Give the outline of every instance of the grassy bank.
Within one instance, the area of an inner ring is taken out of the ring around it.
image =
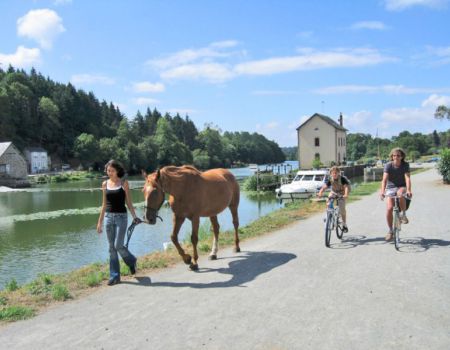
[[[32,282],[18,287],[16,280],[11,280],[3,291],[0,291],[0,323],[15,321],[32,317],[47,307],[56,303],[62,303],[68,300],[79,298],[104,286],[109,276],[109,265],[105,263],[95,263],[69,273],[56,275],[42,274]],[[305,219],[313,214],[324,210],[324,203],[306,200],[287,203],[285,207],[260,218],[246,226],[239,228],[241,241],[266,234],[274,231],[299,220]],[[174,248],[163,252],[155,252],[138,258],[138,266],[139,274],[150,274],[155,270],[168,267],[182,261]],[[210,251],[212,242],[212,235],[209,231],[209,225],[202,225],[199,236],[199,254],[206,254]],[[350,200],[354,201],[379,189],[379,182],[363,184],[352,190]],[[220,234],[220,247],[232,245],[234,240],[234,235],[232,231],[227,231]],[[121,273],[125,280],[130,274],[129,268],[122,264]],[[190,243],[184,243],[184,247],[190,251]]]

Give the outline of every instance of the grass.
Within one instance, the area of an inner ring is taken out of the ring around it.
[[[0,322],[8,322],[20,320],[32,317],[50,305],[56,302],[63,302],[69,299],[76,299],[97,289],[109,278],[109,263],[95,263],[65,274],[56,275],[40,274],[33,282],[18,287],[16,280],[11,280],[6,289],[0,292]],[[240,241],[260,236],[274,231],[324,210],[324,203],[315,201],[302,200],[286,203],[285,207],[266,215],[239,229],[239,237]],[[163,252],[155,252],[139,257],[137,267],[140,273],[145,274],[155,270],[171,266],[181,261],[177,251],[171,248]],[[200,254],[206,254],[210,251],[212,244],[212,235],[209,221],[200,225],[198,249]],[[362,184],[351,190],[350,200],[357,200],[366,195],[373,193],[379,189],[380,182]],[[234,231],[220,232],[219,243],[221,247],[234,244]],[[130,275],[128,267],[121,262],[121,272],[122,276]],[[190,249],[191,244],[187,241],[183,242],[184,249]]]

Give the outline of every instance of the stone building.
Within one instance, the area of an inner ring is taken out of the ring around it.
[[[26,187],[30,185],[27,179],[27,163],[24,157],[18,149],[10,142],[0,142],[0,186],[17,187]]]

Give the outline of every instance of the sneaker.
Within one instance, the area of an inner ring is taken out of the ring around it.
[[[391,241],[393,238],[393,234],[394,233],[390,232],[385,236],[385,241]]]
[[[403,213],[400,217],[400,221],[404,224],[408,224],[409,222],[408,217],[407,219],[406,214]]]
[[[343,227],[342,231],[344,232],[342,233],[347,233],[348,232],[348,228],[346,224],[344,224]]]
[[[120,283],[120,277],[115,277],[117,278],[113,278],[109,279],[109,281],[107,283],[108,286],[110,286]]]

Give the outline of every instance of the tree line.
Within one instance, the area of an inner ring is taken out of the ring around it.
[[[390,139],[375,137],[369,134],[359,133],[349,133],[346,138],[347,152],[346,160],[362,163],[373,162],[379,159],[387,159],[392,148],[399,147],[406,151],[408,159],[415,160],[424,155],[430,155],[437,154],[443,149],[450,148],[450,130],[442,132],[433,131],[431,134],[411,133],[407,131],[403,131]],[[297,147],[286,147],[282,149],[286,156],[287,160],[298,160]]]
[[[111,158],[121,161],[129,171],[136,172],[145,169],[149,171],[161,166],[167,165],[193,164],[201,169],[220,167],[230,167],[237,164],[258,163],[258,164],[284,162],[285,155],[276,143],[257,133],[239,132],[223,132],[216,126],[208,123],[200,132],[187,114],[183,119],[178,113],[174,116],[147,108],[143,115],[139,110],[132,119],[126,118],[116,106],[103,100],[99,101],[93,93],[76,88],[71,84],[57,83],[33,69],[28,72],[10,67],[5,71],[0,68],[0,141],[11,141],[20,149],[39,146],[48,151],[54,162],[80,162],[85,167],[92,167],[98,169]]]

